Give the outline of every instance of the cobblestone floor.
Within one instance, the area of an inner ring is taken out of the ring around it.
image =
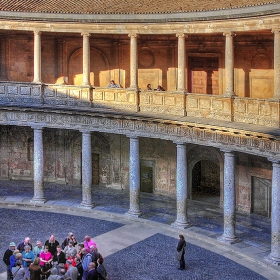
[[[183,272],[176,269],[176,261],[174,255],[174,247],[178,241],[174,238],[160,234],[156,234],[109,255],[106,258],[107,268],[111,275],[110,279],[267,279],[225,257],[195,245],[189,243],[187,258],[187,270]],[[79,240],[82,240],[85,233],[95,237],[123,227],[122,223],[68,215],[44,212],[18,210],[1,208],[0,222],[1,226],[1,235],[0,248],[2,252],[6,249],[6,245],[12,240],[18,243],[26,236],[30,235],[34,241],[39,238],[44,241],[50,233],[54,233],[59,241],[63,240],[69,231],[74,231]],[[247,215],[237,212],[237,219],[236,232],[243,242],[233,245],[235,248],[248,249],[256,248],[256,256],[262,258],[270,252],[270,219],[256,215]],[[223,222],[223,211],[219,206],[207,204],[195,201],[189,201],[188,208],[188,215],[193,227],[189,231],[202,233],[206,236],[213,239],[222,234]],[[145,213],[141,218],[148,221],[153,221],[168,225],[176,219],[176,198],[141,193],[141,210]],[[125,190],[118,190],[95,187],[93,193],[94,210],[123,214],[129,209],[129,192]],[[81,201],[81,189],[74,186],[45,183],[46,205],[55,205],[72,204],[74,209]],[[28,201],[33,195],[33,182],[21,181],[0,181],[0,201],[15,201],[19,199]],[[13,196],[11,197],[11,188],[13,188]],[[4,270],[3,264],[0,269]]]

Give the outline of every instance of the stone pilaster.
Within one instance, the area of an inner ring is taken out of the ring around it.
[[[138,88],[138,83],[137,79],[138,73],[138,62],[137,43],[137,34],[129,34],[130,40],[130,89],[135,90],[139,89]]]
[[[177,143],[177,166],[176,181],[177,203],[177,216],[176,220],[172,225],[172,226],[180,228],[187,228],[191,226],[187,219],[187,163],[186,144],[182,143]]]
[[[0,79],[5,81],[7,80],[6,63],[7,59],[6,55],[7,43],[7,37],[2,34],[1,33],[0,42],[0,61]]]
[[[125,214],[134,216],[139,217],[142,213],[140,210],[140,161],[139,142],[139,138],[137,137],[131,137],[130,140],[130,167],[129,171],[130,175],[130,208],[128,212]]]
[[[44,193],[44,159],[43,138],[43,130],[40,126],[40,128],[34,128],[34,195],[32,199],[31,198],[31,202],[39,203],[43,203],[45,202]]]
[[[226,91],[225,96],[232,97],[230,96],[235,96],[234,89],[234,53],[233,38],[235,35],[235,33],[231,32],[227,32],[223,34],[226,38],[225,43],[225,73]]]
[[[83,85],[90,85],[90,42],[89,40],[90,34],[86,33],[82,33],[83,39]]]
[[[33,82],[35,83],[39,83],[43,82],[41,80],[41,32],[39,31],[34,31],[34,77]]]
[[[235,211],[236,198],[235,191],[235,156],[233,152],[229,151],[224,151],[224,232],[222,236],[217,239],[230,244],[233,244],[242,241],[236,237],[235,230],[235,222],[236,224]]]
[[[277,30],[273,30],[274,36],[274,92],[273,99],[280,99],[280,34],[279,29],[275,29]]]
[[[85,208],[89,209],[93,207],[92,200],[92,159],[91,138],[91,132],[85,131],[81,131],[82,133],[82,201],[80,205],[81,208]]]
[[[185,34],[181,33],[182,34],[176,34],[176,35],[178,38],[178,76],[177,87],[177,91],[182,91],[184,92],[186,88],[186,77],[185,73],[186,65],[185,44]]]
[[[272,168],[273,166],[272,177],[272,195],[271,216],[271,252],[267,258],[266,259],[275,264],[279,266],[280,264],[280,161],[271,160],[273,161]]]

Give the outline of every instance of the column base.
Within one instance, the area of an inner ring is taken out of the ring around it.
[[[176,221],[170,225],[173,227],[184,229],[191,227],[192,227],[192,224],[188,222],[182,222]]]
[[[272,256],[272,254],[269,254],[269,255],[265,257],[265,261],[266,260],[275,265],[280,266],[280,258]]]
[[[143,213],[143,212],[139,210],[137,211],[133,210],[129,210],[129,211],[124,214],[126,215],[135,217],[139,217],[144,214]]]
[[[95,206],[94,205],[93,203],[90,204],[83,202],[82,201],[78,207],[79,208],[87,209],[91,209]]]
[[[231,245],[232,244],[238,243],[242,241],[242,240],[236,237],[228,237],[223,235],[219,237],[217,237],[217,240]]]
[[[44,198],[38,198],[34,197],[29,201],[32,203],[44,204],[46,201],[46,199]]]

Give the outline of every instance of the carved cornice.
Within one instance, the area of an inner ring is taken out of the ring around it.
[[[30,109],[10,108],[0,108],[0,125],[8,125],[27,126],[34,127],[34,125],[50,128],[65,129],[83,131],[99,132],[129,135],[129,137],[143,137],[163,139],[181,143],[189,143],[206,146],[210,146],[224,150],[236,151],[275,159],[276,161],[280,161],[280,140],[272,135],[261,133],[209,125],[203,125],[189,122],[169,121],[151,118],[128,116],[113,114],[91,113],[89,112],[85,113],[69,111],[58,111],[43,109]]]

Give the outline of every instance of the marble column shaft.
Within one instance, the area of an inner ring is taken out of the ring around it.
[[[39,203],[43,203],[45,202],[44,193],[44,159],[43,138],[43,129],[41,128],[35,128],[34,131],[34,196],[31,201],[34,202]]]
[[[224,154],[224,230],[223,234],[221,238],[218,238],[222,241],[232,244],[241,241],[236,237],[235,230],[235,206],[236,202],[235,185],[235,157],[234,153],[229,151],[225,151]]]
[[[180,91],[185,91],[186,85],[186,76],[185,74],[186,64],[185,45],[185,34],[181,33],[183,34],[179,34],[175,35],[178,37],[178,82],[177,90]]]
[[[140,161],[139,142],[139,138],[130,138],[130,167],[129,171],[130,175],[130,208],[127,214],[139,217],[141,215],[140,206]]]
[[[87,208],[92,208],[92,159],[91,138],[91,132],[82,132],[82,201],[80,207]]]
[[[130,88],[133,89],[137,89],[138,87],[138,83],[137,79],[138,73],[138,62],[137,43],[137,35],[135,34],[129,34],[130,40]]]
[[[280,265],[280,163],[278,162],[273,162],[272,167],[273,165],[272,182],[272,195],[271,216],[271,252],[268,258],[271,261],[275,264]]]
[[[83,85],[90,85],[90,43],[89,39],[90,35],[91,34],[85,33],[82,34],[83,38]]]
[[[279,30],[274,30],[274,94],[273,98],[278,99],[280,98],[280,35]]]
[[[177,165],[176,182],[177,204],[177,216],[176,221],[171,225],[173,226],[181,228],[185,228],[190,227],[190,224],[187,219],[187,163],[186,144],[182,143],[178,143],[177,146]]]
[[[236,35],[232,32],[223,33],[226,38],[225,43],[225,77],[226,87],[226,91],[225,95],[230,97],[235,95],[234,90],[234,56],[233,37]]]
[[[34,78],[33,82],[36,83],[41,83],[41,32],[39,31],[34,31]]]

